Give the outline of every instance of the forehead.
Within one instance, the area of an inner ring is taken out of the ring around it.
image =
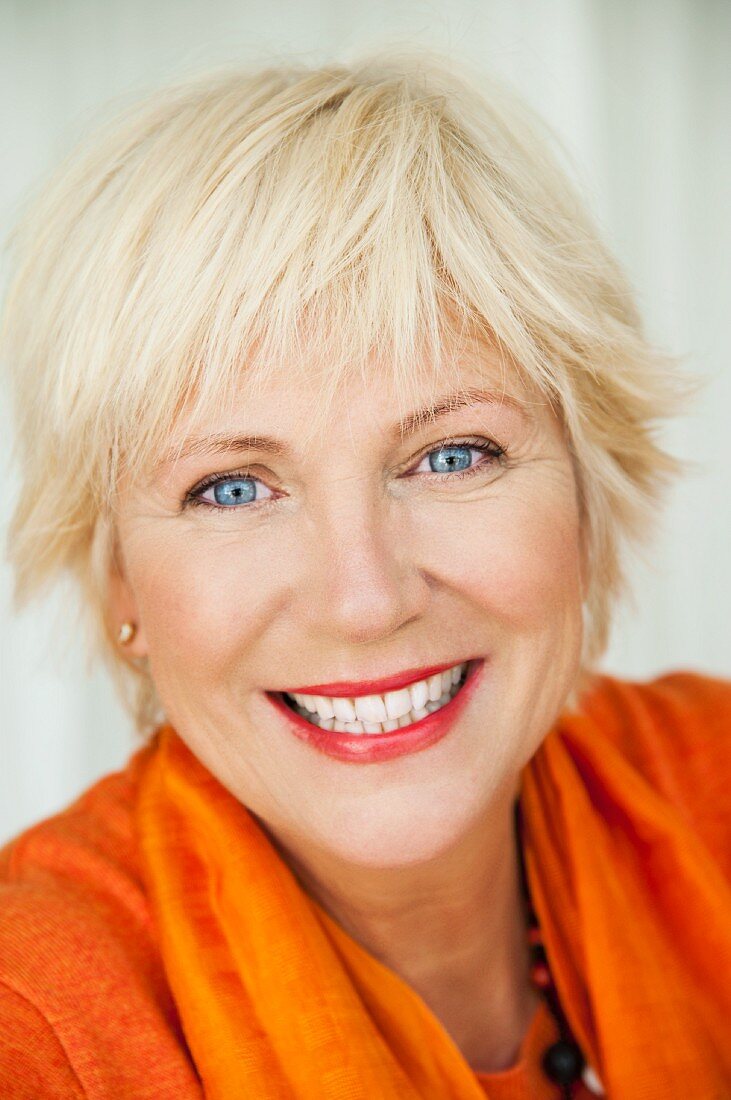
[[[447,425],[459,409],[471,408],[474,430],[501,433],[514,439],[542,431],[562,434],[552,403],[506,358],[490,347],[470,345],[461,355],[453,354],[437,365],[426,360],[400,377],[390,362],[373,357],[348,371],[332,371],[321,360],[300,360],[257,374],[242,370],[225,402],[199,403],[197,408],[185,409],[146,471],[154,478],[190,459],[255,450],[277,457],[306,460],[326,441],[340,434],[358,451],[369,439],[378,444],[396,445],[438,421]]]
[[[315,441],[322,432],[345,418],[356,417],[386,431],[399,424],[406,433],[415,429],[430,409],[438,414],[473,403],[476,394],[486,394],[492,404],[523,411],[529,419],[539,418],[543,413],[552,414],[549,400],[509,356],[493,345],[472,338],[447,349],[437,363],[427,357],[402,368],[395,358],[372,355],[365,361],[347,366],[330,364],[316,355],[249,370],[244,366],[226,394],[188,403],[177,420],[170,441],[172,447],[196,437],[205,437],[236,427],[268,432],[294,430],[303,446]]]

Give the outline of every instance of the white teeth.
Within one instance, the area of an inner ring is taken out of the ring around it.
[[[411,696],[408,688],[404,688],[396,691],[386,693],[384,696],[385,705],[388,718],[396,720],[408,714],[412,706]]]
[[[335,718],[339,721],[345,723],[356,721],[356,712],[352,701],[347,698],[339,698],[335,697],[332,699]]]
[[[429,691],[426,681],[423,680],[409,686],[409,690],[412,702],[412,706],[414,710],[422,709],[428,700],[429,696]]]
[[[387,733],[413,724],[439,709],[451,700],[458,690],[467,665],[462,664],[404,688],[383,694],[357,697],[337,697],[309,696],[300,694],[290,695],[302,713],[311,723],[324,729],[340,733],[371,734]]]
[[[354,704],[357,717],[360,721],[371,723],[381,723],[386,721],[389,716],[387,713],[385,704],[383,698],[377,695],[371,695],[367,696],[354,698]]]
[[[430,677],[427,681],[429,696],[429,701],[434,702],[438,701],[442,693],[442,677],[440,673],[437,673]]]
[[[325,697],[315,696],[313,700],[315,704],[316,710],[321,719],[327,720],[329,719],[333,719],[335,712],[331,700]]]

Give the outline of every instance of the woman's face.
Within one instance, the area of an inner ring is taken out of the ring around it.
[[[195,440],[211,435],[211,446],[192,443],[183,424],[170,446],[185,438],[189,452],[121,492],[118,532],[124,574],[111,580],[112,613],[139,625],[130,651],[146,657],[168,719],[193,752],[286,846],[303,858],[318,851],[357,865],[402,866],[435,858],[489,816],[556,720],[578,669],[582,628],[582,546],[573,469],[560,424],[547,403],[529,397],[485,350],[461,367],[461,387],[498,394],[400,424],[393,387],[375,369],[369,382],[353,379],[331,410],[327,433],[302,447],[318,402],[318,385],[284,374],[255,397],[244,390],[229,420],[196,425]],[[410,699],[408,686],[381,693],[391,730],[327,730],[297,718],[277,694],[326,685],[341,697],[379,693],[352,689],[352,681],[423,679],[422,671],[470,663],[467,682],[443,714],[438,709],[412,731],[418,717],[387,715]],[[435,403],[425,381],[423,398],[411,412]]]

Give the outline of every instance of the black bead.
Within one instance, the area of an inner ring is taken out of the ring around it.
[[[574,1043],[564,1038],[556,1042],[545,1051],[542,1061],[543,1069],[549,1078],[559,1084],[569,1084],[579,1077],[583,1068],[584,1060],[580,1048]]]

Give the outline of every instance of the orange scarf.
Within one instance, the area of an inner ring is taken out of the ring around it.
[[[141,779],[137,816],[144,870],[167,973],[192,1056],[208,1098],[255,1097],[259,1100],[484,1100],[485,1093],[454,1042],[417,994],[393,972],[372,957],[306,895],[253,816],[193,756],[171,727],[162,727]],[[731,888],[682,810],[663,797],[587,713],[564,715],[522,773],[521,797],[528,879],[562,1005],[585,1056],[598,1073],[608,1096],[620,1100],[722,1100],[731,1096]],[[672,728],[655,730],[650,708],[634,707],[633,721],[661,776]],[[603,679],[619,697],[642,687]],[[731,690],[724,698],[731,730]],[[700,730],[694,752],[703,751]]]

